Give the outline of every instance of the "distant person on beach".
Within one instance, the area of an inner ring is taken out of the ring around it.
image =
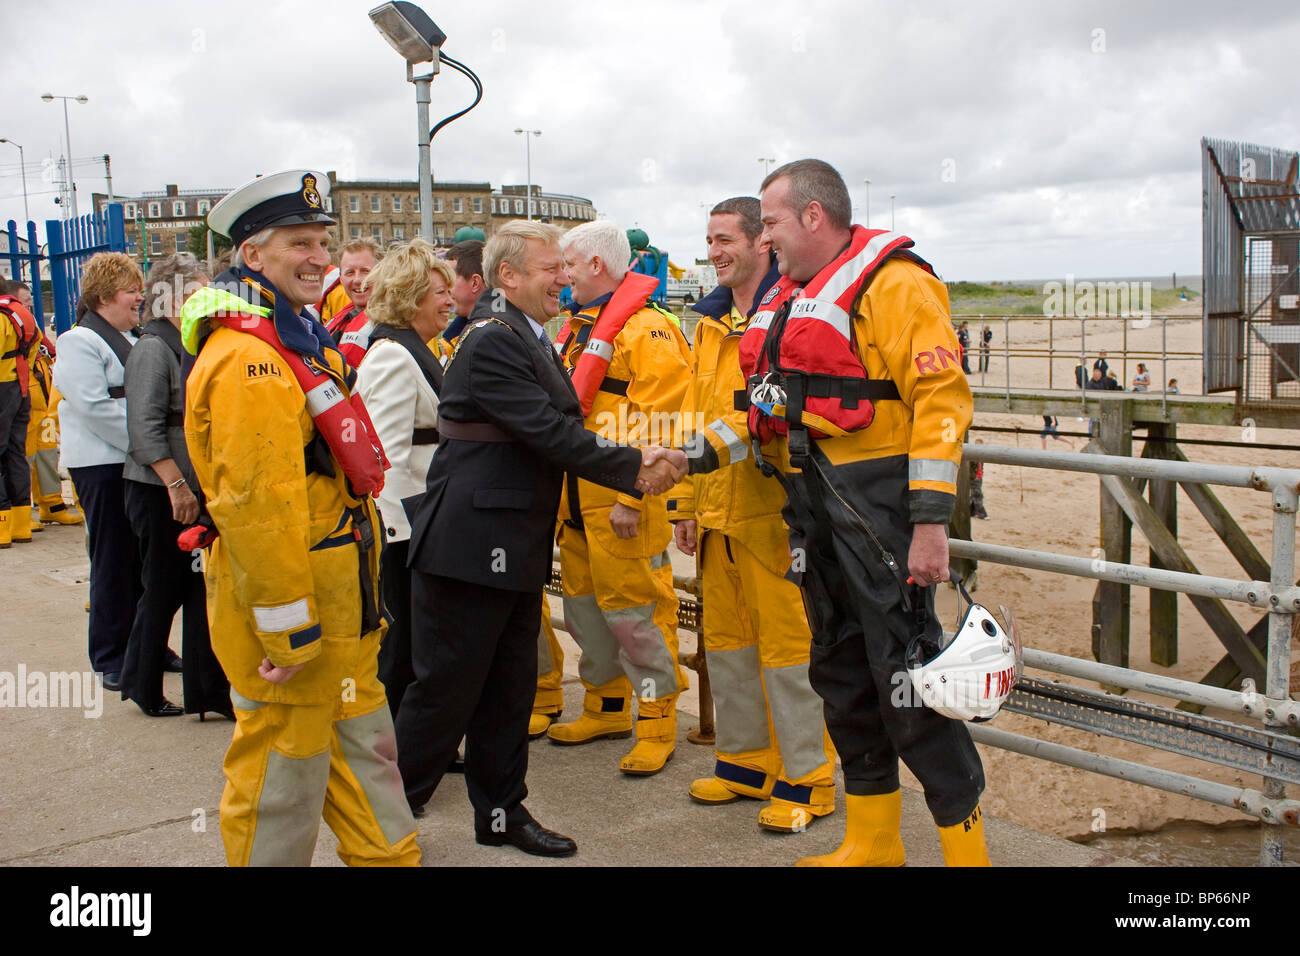
[[[1135,392],[1148,392],[1150,387],[1150,382],[1151,378],[1146,366],[1142,363],[1138,363],[1137,367],[1137,371],[1132,380],[1132,390]]]
[[[1100,350],[1098,359],[1094,362],[1093,369],[1100,369],[1101,373],[1103,376],[1107,375],[1109,368],[1108,362],[1106,360],[1107,352],[1104,350]]]
[[[1049,437],[1066,444],[1073,450],[1073,443],[1060,435],[1058,431],[1058,419],[1054,416],[1049,416],[1042,416],[1044,423],[1040,436],[1043,450],[1046,450],[1046,442]]]
[[[980,373],[988,371],[991,353],[991,343],[994,334],[991,328],[986,323],[981,325],[981,340],[979,366]]]
[[[1177,394],[1181,394],[1179,386],[1176,378],[1171,378],[1168,383],[1166,390],[1168,393]]]
[[[1124,390],[1122,386],[1118,381],[1117,374],[1112,369],[1105,374],[1103,387],[1108,390]]]
[[[1090,377],[1085,386],[1087,390],[1104,390],[1108,388],[1105,375],[1100,368],[1094,365]]]
[[[970,341],[969,322],[963,321],[958,328],[957,333],[958,342],[961,348],[961,364],[963,371],[967,374],[971,374],[971,369],[969,363]]]

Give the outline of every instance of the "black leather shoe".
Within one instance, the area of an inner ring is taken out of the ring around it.
[[[147,716],[154,717],[165,717],[178,716],[183,714],[184,710],[180,707],[163,698],[160,704],[156,707],[146,707],[143,705],[139,705],[141,709]]]
[[[164,667],[164,671],[168,673],[182,673],[183,669],[182,658],[169,649],[166,656]]]
[[[576,842],[572,839],[543,827],[533,819],[523,824],[507,825],[505,832],[495,832],[490,829],[482,829],[476,826],[476,841],[482,845],[493,846],[512,845],[529,854],[543,856],[566,856],[576,852]]]
[[[200,711],[199,716],[200,722],[205,722],[206,713],[210,712],[214,713],[223,718],[234,722],[236,719],[232,705],[227,704],[223,707],[214,707],[210,708],[206,711]]]
[[[102,674],[103,685],[104,689],[115,692],[121,689],[120,685],[121,677],[120,672],[106,672]]]

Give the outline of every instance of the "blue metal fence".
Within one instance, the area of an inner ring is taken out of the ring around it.
[[[33,312],[40,328],[45,329],[43,300],[40,278],[40,262],[42,258],[37,240],[36,225],[31,220],[26,223],[26,236],[19,236],[17,224],[14,220],[9,220],[6,227],[7,241],[6,257],[10,265],[10,274],[14,279],[26,282],[33,292]],[[22,242],[26,242],[26,252],[19,249]]]
[[[47,220],[48,255],[54,302],[56,332],[61,333],[69,328],[73,322],[76,302],[80,294],[80,274],[83,261],[99,251],[126,252],[124,215],[122,205],[115,203],[107,206],[104,211],[86,215],[64,222]]]

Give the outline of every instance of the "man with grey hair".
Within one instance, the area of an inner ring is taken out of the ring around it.
[[[585,690],[583,713],[575,720],[551,725],[546,733],[554,744],[580,744],[601,738],[636,736],[636,745],[619,763],[620,770],[631,775],[651,775],[662,769],[676,747],[676,700],[687,681],[677,662],[677,600],[667,548],[672,536],[664,500],[599,486],[570,473],[560,503],[558,535],[566,622],[582,653],[578,669]],[[648,302],[658,280],[628,270],[631,249],[625,232],[613,221],[600,220],[575,227],[561,239],[565,267],[575,298],[558,345],[580,401],[586,428],[608,440],[672,440],[676,417],[690,377],[690,349],[673,316]],[[638,698],[634,721],[631,700]]]
[[[663,493],[685,472],[683,453],[603,443],[582,426],[582,407],[543,326],[559,312],[559,294],[568,282],[556,226],[516,220],[498,229],[485,248],[485,276],[491,291],[480,296],[445,373],[439,405],[440,448],[429,471],[425,494],[411,511],[412,655],[416,679],[405,692],[397,723],[399,763],[409,804],[418,810],[430,799],[464,737],[466,782],[479,844],[510,845],[537,856],[574,853],[576,841],[542,827],[524,807],[529,715],[537,673],[537,632],[543,586],[549,577],[556,512],[565,472],[624,492]]]

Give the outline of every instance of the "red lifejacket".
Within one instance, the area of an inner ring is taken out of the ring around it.
[[[839,436],[868,427],[874,416],[874,401],[899,398],[896,385],[890,380],[870,380],[859,356],[853,332],[853,315],[858,299],[882,264],[900,253],[933,274],[930,266],[907,250],[914,244],[910,238],[884,230],[870,230],[854,225],[849,246],[803,286],[783,276],[768,292],[738,344],[741,369],[747,380],[750,401],[749,424],[751,435],[765,443],[778,434],[787,435],[791,426],[806,428],[811,437]]]
[[[659,278],[629,271],[600,312],[585,342],[583,351],[572,373],[573,384],[581,403],[584,417],[590,414],[595,397],[606,377],[606,373],[614,353],[613,342],[632,315],[641,309],[658,286]],[[571,324],[567,319],[558,337],[562,351],[567,351],[572,335]]]
[[[16,297],[0,294],[0,310],[8,319],[14,329],[17,342],[14,350],[0,355],[0,359],[14,358],[17,378],[21,393],[25,397],[29,394],[30,380],[30,369],[28,357],[33,345],[42,334],[33,315],[22,304]]]
[[[337,332],[334,336],[340,352],[351,367],[358,368],[368,349],[374,326],[362,310],[350,315],[344,322],[337,326]]]
[[[347,308],[330,319],[326,325],[326,329],[335,340],[337,342],[344,326],[355,317],[361,311],[355,305],[350,303]]]
[[[291,371],[305,395],[308,409],[334,457],[342,468],[356,496],[378,493],[384,485],[384,473],[390,464],[359,393],[348,394],[347,385],[334,370],[283,345],[270,318],[243,314],[218,313],[210,316],[213,323],[253,335],[272,346]]]

